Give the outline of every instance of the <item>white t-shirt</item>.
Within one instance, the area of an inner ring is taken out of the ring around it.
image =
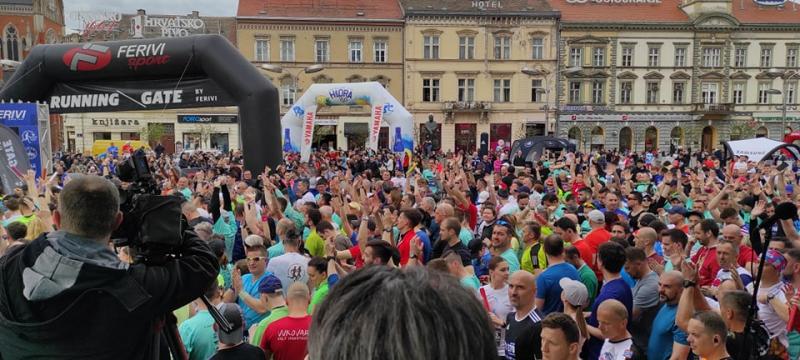
[[[771,304],[762,304],[759,300],[758,305],[758,316],[765,324],[770,334],[770,338],[778,337],[779,340],[783,345],[788,347],[788,338],[786,330],[787,323],[781,319]],[[760,288],[757,294],[773,294],[776,299],[783,303],[788,302],[782,290],[783,284],[781,281],[776,284],[767,288]]]
[[[500,289],[494,289],[489,285],[485,285],[480,288],[485,291],[488,303],[493,313],[500,319],[506,319],[508,314],[514,311],[514,309],[510,302],[508,294],[508,285],[506,285]],[[503,357],[505,356],[505,327],[496,328],[495,335],[495,339],[498,346],[498,356]]]
[[[633,357],[633,343],[631,338],[616,342],[612,342],[606,338],[599,354],[598,360],[624,360],[629,359]]]
[[[301,254],[293,252],[289,252],[269,260],[266,271],[275,275],[281,282],[284,295],[288,293],[288,289],[291,284],[295,282],[300,282],[307,283],[308,281],[307,266],[309,259]]]

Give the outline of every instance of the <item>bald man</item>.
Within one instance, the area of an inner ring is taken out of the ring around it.
[[[604,301],[599,305],[597,316],[600,330],[605,340],[600,352],[600,357],[605,360],[626,360],[632,358],[634,348],[631,334],[627,331],[628,316],[627,307],[617,300],[609,299]]]
[[[683,275],[677,271],[667,271],[662,274],[659,280],[659,295],[660,299],[663,304],[658,313],[653,321],[647,348],[647,358],[655,360],[685,360],[689,352],[689,347],[686,333],[676,326],[675,319],[679,300],[683,291]]]
[[[658,234],[653,228],[647,227],[643,227],[634,233],[634,242],[636,247],[644,250],[647,257],[647,261],[651,268],[656,269],[663,267],[664,261],[663,257],[656,252],[654,248],[656,242],[658,238]]]
[[[535,306],[536,279],[534,275],[526,271],[517,271],[512,274],[508,282],[509,300],[515,311],[508,314],[505,326],[505,355],[508,360],[541,358],[541,321],[543,317]]]
[[[756,254],[750,246],[743,244],[743,235],[741,227],[735,224],[728,224],[723,227],[721,231],[723,238],[735,244],[738,248],[738,256],[737,263],[744,268],[748,270],[751,274],[755,273],[756,266],[758,262]]]

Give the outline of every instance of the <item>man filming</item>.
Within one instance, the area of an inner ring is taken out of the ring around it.
[[[42,236],[28,244],[16,247],[0,260],[0,357],[6,360],[26,358],[71,359],[158,359],[162,350],[161,333],[164,328],[164,315],[201,296],[218,274],[218,261],[206,243],[196,237],[186,237],[178,250],[181,256],[158,266],[141,264],[129,265],[120,261],[109,245],[112,232],[122,221],[119,193],[111,181],[95,176],[74,177],[63,189],[53,219],[59,230]]]

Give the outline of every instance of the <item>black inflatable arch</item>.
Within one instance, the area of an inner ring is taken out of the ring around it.
[[[239,125],[245,168],[256,173],[263,171],[265,165],[275,167],[282,161],[278,90],[226,39],[218,35],[199,35],[182,38],[165,38],[71,44],[40,45],[35,47],[0,92],[0,99],[7,101],[47,102],[52,113],[83,112],[109,112],[139,109],[156,110],[166,109],[237,105],[239,109]]]

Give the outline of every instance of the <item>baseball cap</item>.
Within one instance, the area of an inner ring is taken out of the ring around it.
[[[600,223],[605,223],[605,216],[602,211],[598,210],[593,210],[589,212],[588,217],[590,221]]]
[[[219,313],[231,324],[232,328],[231,332],[226,332],[218,327],[217,328],[217,334],[220,342],[227,345],[235,345],[241,343],[243,339],[244,321],[242,312],[238,305],[233,303],[224,303],[219,306]]]
[[[679,214],[686,217],[687,211],[684,207],[680,206],[672,206],[668,211],[669,214]]]
[[[572,305],[577,307],[578,306],[582,307],[588,305],[589,296],[588,291],[586,287],[582,282],[567,278],[563,278],[558,282],[563,291],[564,298]]]
[[[282,285],[279,279],[274,275],[271,274],[264,277],[260,283],[258,289],[260,293],[273,294],[277,293],[282,292]]]
[[[477,203],[478,205],[482,204],[488,200],[490,195],[489,192],[485,191],[481,191],[478,196],[478,200]]]
[[[741,205],[745,206],[754,207],[756,203],[757,199],[755,196],[748,196],[746,197],[745,197],[738,202]]]
[[[767,251],[765,263],[767,265],[771,265],[780,273],[782,273],[786,266],[786,260],[780,252],[770,249]]]
[[[509,197],[508,189],[502,188],[497,191],[497,195],[501,198],[505,199]]]
[[[518,193],[525,193],[530,194],[531,192],[530,188],[526,186],[522,185],[524,186],[517,187],[519,188],[517,189]]]

